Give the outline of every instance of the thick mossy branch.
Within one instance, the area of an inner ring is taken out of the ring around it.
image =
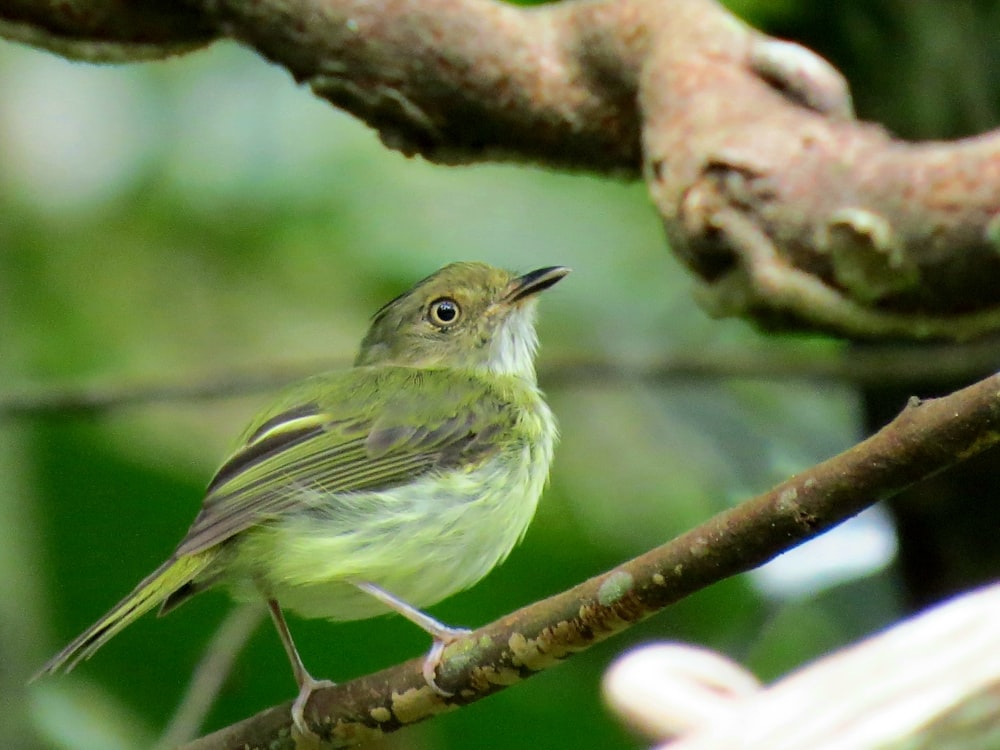
[[[911,484],[1000,443],[1000,376],[994,376],[942,399],[911,403],[894,421],[866,441],[761,495],[717,516],[675,540],[565,592],[527,607],[470,634],[447,649],[438,675],[438,685],[455,695],[444,699],[428,687],[421,674],[422,657],[355,681],[316,692],[306,711],[307,720],[333,747],[346,747],[484,698],[619,632],[675,602],[722,579],[752,569]],[[292,746],[289,704],[280,705],[190,744],[188,749]]]
[[[60,4],[29,0],[0,0],[0,33],[74,55],[67,43],[99,47],[77,53],[94,57],[119,44],[122,59],[175,52],[214,35],[235,38],[286,69],[318,95],[372,125],[388,146],[446,164],[509,160],[626,176],[644,175],[673,249],[699,278],[702,303],[716,314],[745,316],[767,327],[824,329],[847,337],[969,339],[1000,329],[1000,141],[997,132],[954,143],[909,144],[893,139],[879,127],[854,121],[846,84],[833,68],[805,48],[766,37],[743,24],[714,0],[575,0],[527,9],[489,0],[191,0],[170,5],[157,0],[132,3],[86,0]]]

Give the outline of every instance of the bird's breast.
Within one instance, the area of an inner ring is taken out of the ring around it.
[[[247,560],[270,560],[253,573],[254,586],[265,588],[283,606],[305,616],[341,620],[362,619],[386,612],[385,607],[350,584],[351,580],[375,583],[416,607],[426,607],[476,583],[505,559],[524,534],[534,514],[547,477],[556,438],[556,425],[549,409],[539,398],[536,406],[523,411],[503,449],[474,465],[432,472],[406,484],[385,490],[331,495],[329,514],[315,513],[315,499],[310,500],[311,514],[291,517],[248,535],[238,556]]]

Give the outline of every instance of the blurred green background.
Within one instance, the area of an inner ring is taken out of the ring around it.
[[[512,167],[443,168],[388,152],[368,129],[297,88],[287,74],[232,44],[221,44],[170,62],[120,67],[85,66],[13,44],[1,44],[0,60],[0,396],[80,384],[132,386],[319,369],[350,361],[372,311],[416,280],[453,259],[477,259],[517,269],[564,263],[576,272],[542,303],[540,368],[586,356],[624,364],[691,352],[738,352],[776,343],[738,321],[710,321],[690,299],[691,282],[669,254],[642,186]],[[242,397],[123,406],[92,415],[0,416],[0,634],[0,745],[6,748],[125,748],[149,746],[173,711],[194,666],[230,602],[220,592],[204,595],[165,619],[142,619],[73,673],[25,686],[26,679],[48,656],[107,609],[169,554],[198,510],[202,488],[266,392]],[[482,584],[431,610],[451,625],[477,626],[658,545],[695,523],[852,444],[862,433],[858,394],[846,384],[715,378],[652,383],[617,379],[583,384],[561,381],[546,389],[563,431],[549,490],[524,544]],[[803,562],[715,586],[627,633],[511,690],[393,737],[385,744],[406,748],[641,747],[601,707],[598,681],[609,661],[635,643],[678,638],[725,651],[767,679],[900,615],[886,524],[875,517],[831,546],[806,545]],[[998,118],[995,2],[855,2],[826,5],[794,0],[731,3],[753,24],[816,47],[850,74],[860,113],[908,136],[948,136],[985,129]],[[291,628],[313,675],[344,680],[423,653],[426,636],[397,617],[343,625],[292,619]],[[260,628],[234,670],[207,723],[214,729],[294,696],[293,679],[270,625]],[[841,345],[797,336],[778,343],[824,355]]]

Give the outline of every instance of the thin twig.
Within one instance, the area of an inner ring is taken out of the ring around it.
[[[428,687],[421,673],[422,659],[415,659],[381,672],[315,693],[305,714],[316,732],[335,747],[346,747],[478,700],[552,666],[623,630],[671,604],[722,579],[752,569],[918,481],[1000,443],[1000,376],[995,375],[943,398],[921,402],[914,399],[894,421],[867,440],[739,506],[722,513],[676,539],[572,589],[522,609],[476,631],[447,648],[438,674],[437,685],[454,695],[446,699]],[[291,748],[289,703],[285,703],[187,745],[186,750],[253,747]]]
[[[96,415],[128,407],[162,403],[193,402],[228,398],[271,391],[315,373],[347,365],[344,361],[297,366],[282,366],[193,377],[171,381],[139,383],[116,383],[43,387],[0,395],[0,417],[75,417]]]
[[[994,341],[960,345],[901,345],[857,347],[847,350],[819,352],[791,346],[714,352],[684,352],[647,363],[622,363],[595,357],[568,357],[541,365],[540,378],[545,388],[606,387],[624,382],[668,383],[689,378],[708,379],[736,378],[762,380],[818,380],[863,385],[922,383],[949,384],[975,378],[1000,367],[1000,353]],[[91,416],[130,407],[161,403],[181,403],[228,398],[271,391],[318,372],[349,365],[347,359],[325,361],[138,384],[118,383],[34,388],[0,395],[0,418]]]
[[[233,609],[218,627],[195,671],[177,710],[153,750],[169,750],[197,736],[207,715],[227,678],[237,657],[265,615],[262,607],[244,606]]]

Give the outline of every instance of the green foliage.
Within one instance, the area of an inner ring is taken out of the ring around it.
[[[642,187],[509,167],[440,168],[386,151],[369,131],[293,86],[288,76],[228,44],[154,67],[86,68],[26,49],[0,48],[0,392],[71,383],[189,382],[211,374],[300,364],[349,362],[373,310],[415,280],[451,260],[476,259],[517,269],[564,263],[576,272],[542,301],[541,365],[582,355],[626,362],[715,347],[755,345],[760,338],[742,323],[710,321],[691,302],[684,273],[664,250],[660,229]],[[202,486],[263,396],[130,407],[92,420],[24,418],[0,422],[0,573],[18,594],[0,599],[0,686],[11,699],[13,719],[0,725],[3,747],[126,747],[146,743],[165,724],[212,630],[229,605],[224,595],[204,595],[163,620],[145,618],[72,674],[23,687],[24,679],[51,653],[113,604],[170,552],[197,510]],[[564,434],[547,496],[523,546],[481,585],[433,609],[446,622],[471,627],[575,583],[662,542],[725,507],[851,444],[857,431],[853,396],[847,389],[717,381],[652,385],[633,382],[549,388]],[[745,578],[715,587],[553,671],[482,703],[427,723],[399,741],[425,747],[637,747],[599,706],[599,674],[616,653],[649,639],[682,639],[727,651],[769,678],[858,634],[857,622],[838,617],[828,598],[808,596],[786,605],[770,602]],[[344,679],[415,656],[427,647],[425,636],[407,623],[387,618],[366,623],[291,622],[307,663],[317,676]],[[293,681],[274,632],[262,627],[239,662],[209,720],[215,728],[294,695]],[[867,626],[888,620],[897,608],[884,579],[853,584],[851,606],[879,613]],[[748,18],[793,25],[814,18],[815,3],[740,3]],[[881,69],[878,29],[844,12],[861,42],[839,48],[872,56],[856,64],[867,73]]]

